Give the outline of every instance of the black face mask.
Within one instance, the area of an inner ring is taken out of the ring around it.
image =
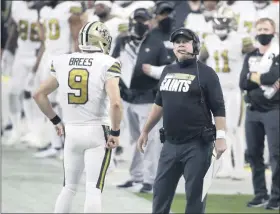
[[[102,19],[106,17],[107,17],[108,13],[109,12],[101,12],[103,13],[95,14],[101,19]]]
[[[149,27],[146,25],[142,23],[138,22],[134,25],[134,30],[136,34],[139,38],[143,38],[144,34],[149,30]]]
[[[164,32],[168,33],[172,30],[173,22],[174,24],[174,19],[170,17],[168,17],[162,20],[158,23],[159,28]]]
[[[274,36],[273,34],[261,34],[256,36],[256,40],[262,45],[268,45],[271,41]]]

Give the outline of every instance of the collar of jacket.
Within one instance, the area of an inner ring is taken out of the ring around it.
[[[196,58],[190,58],[192,59],[187,59],[183,61],[179,62],[178,59],[176,61],[180,68],[181,67],[182,68],[187,67],[195,63],[196,62]]]

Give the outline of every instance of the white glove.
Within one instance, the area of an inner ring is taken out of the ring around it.
[[[11,74],[12,66],[14,58],[14,56],[9,50],[5,49],[6,50],[3,50],[2,54],[1,67],[1,71],[2,75],[6,76],[10,76]]]

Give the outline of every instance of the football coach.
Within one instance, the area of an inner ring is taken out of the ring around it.
[[[161,130],[161,140],[163,144],[153,191],[153,213],[169,213],[171,205],[179,179],[183,174],[185,181],[185,187],[187,203],[185,213],[205,213],[205,200],[201,202],[203,186],[203,179],[211,163],[211,158],[214,145],[218,159],[227,148],[225,140],[226,135],[225,130],[225,108],[223,95],[219,80],[214,70],[196,59],[200,49],[200,42],[198,36],[191,30],[184,28],[179,28],[172,33],[170,40],[174,45],[173,50],[177,59],[175,64],[167,65],[164,69],[159,82],[159,87],[156,98],[148,117],[137,144],[139,151],[144,152],[143,147],[147,145],[148,134],[163,115],[163,127]],[[211,112],[215,121],[215,125],[213,125]]]

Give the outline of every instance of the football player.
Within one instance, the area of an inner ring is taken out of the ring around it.
[[[273,19],[271,20],[275,20],[277,28],[276,31],[279,35],[279,6],[274,5],[271,0],[254,0],[253,3],[249,1],[250,2],[246,2],[247,6],[245,11],[244,10],[244,3],[242,3],[242,7],[240,4],[244,12],[240,13],[238,28],[239,33],[240,32],[245,32],[250,34],[253,39],[255,36],[255,32],[253,32],[254,22],[260,18],[264,18],[267,17]],[[248,6],[250,5],[252,4],[253,6]]]
[[[228,177],[230,176],[235,179],[241,179],[243,175],[244,160],[244,151],[243,146],[238,137],[238,119],[240,114],[241,94],[238,83],[240,71],[241,71],[244,54],[254,49],[251,39],[247,37],[243,37],[235,31],[231,27],[234,22],[234,13],[229,8],[221,7],[214,16],[212,23],[213,25],[214,34],[208,35],[205,38],[201,51],[200,59],[213,68],[214,68],[217,73],[220,80],[224,95],[225,100],[226,110],[228,112],[227,123],[227,136],[228,148],[223,156],[224,162],[222,169],[219,174],[219,177]],[[233,148],[234,160],[235,166],[234,171],[231,160],[231,147]]]
[[[38,11],[30,8],[28,5],[28,1],[16,1],[12,3],[11,13],[11,17],[13,24],[7,44],[7,50],[12,49],[9,46],[13,45],[12,39],[17,39],[17,49],[15,55],[14,62],[12,66],[12,70],[11,74],[9,102],[10,108],[10,117],[13,127],[12,132],[7,144],[11,145],[19,141],[23,133],[23,125],[21,125],[21,114],[23,109],[26,117],[28,130],[32,132],[35,128],[33,123],[32,110],[33,105],[30,93],[26,91],[27,82],[26,76],[31,72],[32,68],[35,63],[36,59],[36,52],[40,45],[37,22],[38,18]],[[21,96],[24,96],[22,101]]]
[[[52,74],[39,88],[34,95],[35,100],[42,111],[54,125],[59,135],[65,135],[64,160],[64,186],[57,199],[55,207],[55,213],[70,213],[70,209],[73,197],[77,190],[78,184],[84,168],[86,172],[86,197],[85,201],[84,212],[89,213],[101,213],[101,194],[103,189],[107,169],[110,163],[111,153],[111,149],[117,147],[119,143],[120,125],[122,116],[121,103],[119,84],[119,78],[121,74],[121,66],[119,61],[109,56],[110,48],[112,39],[107,28],[103,23],[97,21],[87,23],[81,30],[79,36],[79,48],[83,51],[70,54],[64,54],[53,57],[50,66],[46,69]],[[57,88],[63,114],[65,127],[51,105],[48,95],[55,91]]]
[[[129,22],[121,17],[122,16],[113,15],[112,12],[113,3],[109,1],[96,1],[94,5],[94,6],[93,10],[88,10],[87,13],[87,21],[89,22],[96,21],[100,21],[104,23],[108,28],[112,37],[112,45],[111,52],[113,51],[115,46],[117,36],[120,34],[119,27],[122,24],[128,23]]]
[[[40,20],[41,26],[40,30],[41,40],[44,41],[44,50],[40,58],[39,56],[36,63],[38,66],[34,80],[36,86],[48,78],[49,74],[44,69],[49,60],[52,56],[67,53],[78,50],[78,35],[82,25],[81,16],[83,12],[82,3],[75,1],[62,1],[52,0],[40,10]],[[45,124],[45,119],[41,113],[42,112],[35,112],[38,113],[36,121],[38,133],[42,133],[42,137],[46,131],[46,125],[50,130],[50,140],[47,135],[41,139],[45,141],[51,141],[52,146],[48,149],[35,153],[35,157],[40,158],[56,156],[61,154],[62,144],[62,140],[56,134],[54,129],[52,129],[50,123]],[[56,98],[56,93],[52,93],[50,97],[52,105],[56,107],[56,111],[59,112],[59,103]]]
[[[189,3],[191,10],[191,11],[188,15],[185,21],[185,27],[192,30],[192,31],[196,32],[199,37],[201,42],[203,43],[203,41],[207,34],[213,33],[212,22],[210,21],[213,17],[213,13],[217,10],[218,6],[218,1],[204,1],[204,4],[199,1],[190,1]]]

